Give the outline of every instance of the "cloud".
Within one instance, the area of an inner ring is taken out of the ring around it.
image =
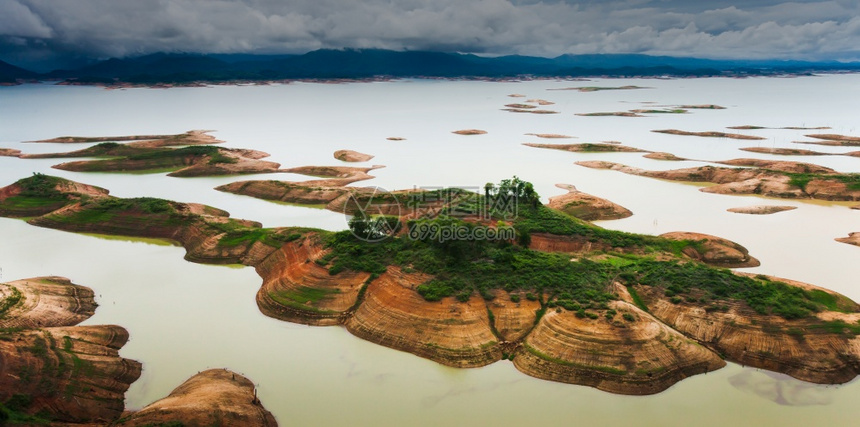
[[[860,3],[855,0],[813,0],[789,2],[776,0],[728,1],[648,0],[433,0],[235,0],[160,0],[125,2],[109,0],[0,0],[0,53],[21,48],[22,44],[65,55],[100,57],[140,55],[155,52],[250,53],[298,53],[321,48],[439,49],[481,53],[554,56],[565,53],[644,53],[731,58],[794,58],[807,59],[838,58],[860,59]]]

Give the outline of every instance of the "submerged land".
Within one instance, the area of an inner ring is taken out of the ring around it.
[[[851,343],[860,331],[860,307],[850,299],[825,289],[770,276],[737,274],[725,268],[758,264],[742,245],[718,237],[686,232],[652,236],[606,230],[541,203],[530,184],[516,178],[488,187],[483,195],[455,189],[436,190],[430,194],[397,192],[377,198],[368,194],[362,204],[380,205],[383,217],[356,217],[348,231],[336,232],[294,227],[264,228],[252,221],[235,219],[217,208],[151,198],[123,199],[110,196],[107,190],[50,176],[34,175],[0,190],[0,215],[26,218],[31,225],[69,231],[167,239],[182,244],[190,261],[214,264],[239,263],[254,267],[263,280],[256,301],[264,315],[308,325],[342,325],[358,337],[455,367],[481,366],[507,359],[527,375],[625,394],[654,394],[689,376],[721,368],[726,360],[784,373],[816,383],[843,383],[857,376],[860,353]],[[509,227],[516,231],[513,240],[445,240],[437,233],[441,226],[461,227],[487,234]],[[435,201],[422,215],[394,217],[385,207],[417,200]],[[489,218],[473,214],[476,206],[499,207],[498,202],[513,194],[521,199],[518,217],[509,219],[503,210],[488,208]],[[371,244],[380,221],[389,225],[393,235]]]

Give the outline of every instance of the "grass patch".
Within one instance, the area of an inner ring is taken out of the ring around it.
[[[4,318],[8,314],[9,310],[17,305],[23,301],[24,297],[22,293],[14,286],[10,286],[10,295],[6,297],[2,300],[0,300],[0,318]]]

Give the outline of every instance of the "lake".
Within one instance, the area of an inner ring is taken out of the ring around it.
[[[846,172],[860,172],[860,158],[841,156],[793,157],[740,152],[739,147],[788,147],[842,154],[856,148],[793,144],[812,131],[775,129],[736,131],[767,138],[756,141],[666,135],[650,132],[655,129],[734,132],[724,128],[737,125],[831,127],[826,133],[860,135],[860,74],[788,78],[610,79],[587,82],[547,80],[518,82],[416,80],[339,84],[299,83],[257,86],[122,90],[43,84],[0,88],[0,147],[38,153],[77,150],[89,144],[32,144],[22,142],[66,135],[90,136],[172,133],[208,128],[229,147],[252,148],[270,153],[283,166],[346,165],[331,156],[336,149],[351,149],[377,156],[365,165],[386,165],[370,173],[378,178],[354,184],[395,189],[450,186],[475,188],[516,175],[532,183],[544,199],[564,192],[555,183],[575,184],[579,190],[620,203],[635,213],[630,219],[599,222],[602,227],[649,234],[689,230],[724,237],[744,245],[763,265],[743,271],[775,275],[816,284],[860,300],[858,248],[832,240],[860,230],[860,211],[848,209],[849,204],[706,194],[696,186],[576,166],[579,160],[606,160],[649,169],[672,169],[743,157],[806,161]],[[655,396],[618,396],[590,388],[534,379],[518,372],[508,360],[478,369],[458,370],[354,338],[342,327],[307,327],[271,319],[260,314],[253,299],[261,281],[252,268],[198,265],[183,261],[184,248],[158,242],[81,235],[33,227],[20,220],[0,218],[0,279],[7,281],[42,275],[60,275],[94,289],[100,308],[85,324],[118,324],[128,329],[132,338],[120,354],[143,362],[143,375],[127,392],[127,406],[134,410],[162,397],[199,370],[224,367],[246,375],[258,384],[260,399],[282,425],[562,425],[713,426],[736,425],[853,425],[859,414],[860,383],[822,387],[781,375],[731,364],[722,370],[690,378]],[[0,187],[38,171],[103,187],[120,197],[150,196],[217,206],[237,217],[260,221],[266,226],[308,226],[334,230],[347,228],[344,215],[324,210],[285,205],[214,191],[215,186],[238,180],[258,179],[313,180],[293,173],[213,178],[173,178],[160,174],[77,173],[50,169],[59,159],[31,160],[0,157]],[[572,153],[526,147],[523,142],[566,143],[616,141],[642,149],[668,152],[697,161],[669,162],[643,158],[641,153]],[[582,117],[575,113],[617,111],[685,104],[719,104],[727,109],[640,117]],[[552,101],[558,114],[520,114],[503,111],[504,105],[535,98]],[[763,216],[733,214],[725,209],[758,204],[797,205],[797,210]],[[638,85],[646,88],[582,93],[561,87]],[[542,140],[526,133],[559,133],[578,137],[564,140]],[[487,135],[460,136],[451,131],[469,128],[486,129]]]

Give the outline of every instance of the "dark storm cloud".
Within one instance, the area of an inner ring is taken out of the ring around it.
[[[789,2],[774,0],[734,1],[645,0],[577,1],[459,0],[288,0],[198,1],[162,0],[128,1],[103,0],[0,0],[0,56],[5,52],[34,55],[61,54],[100,57],[137,55],[155,52],[262,53],[296,53],[322,48],[440,49],[497,54],[520,54],[552,56],[564,53],[642,53],[731,58],[860,59],[860,3],[855,0],[803,1]]]

